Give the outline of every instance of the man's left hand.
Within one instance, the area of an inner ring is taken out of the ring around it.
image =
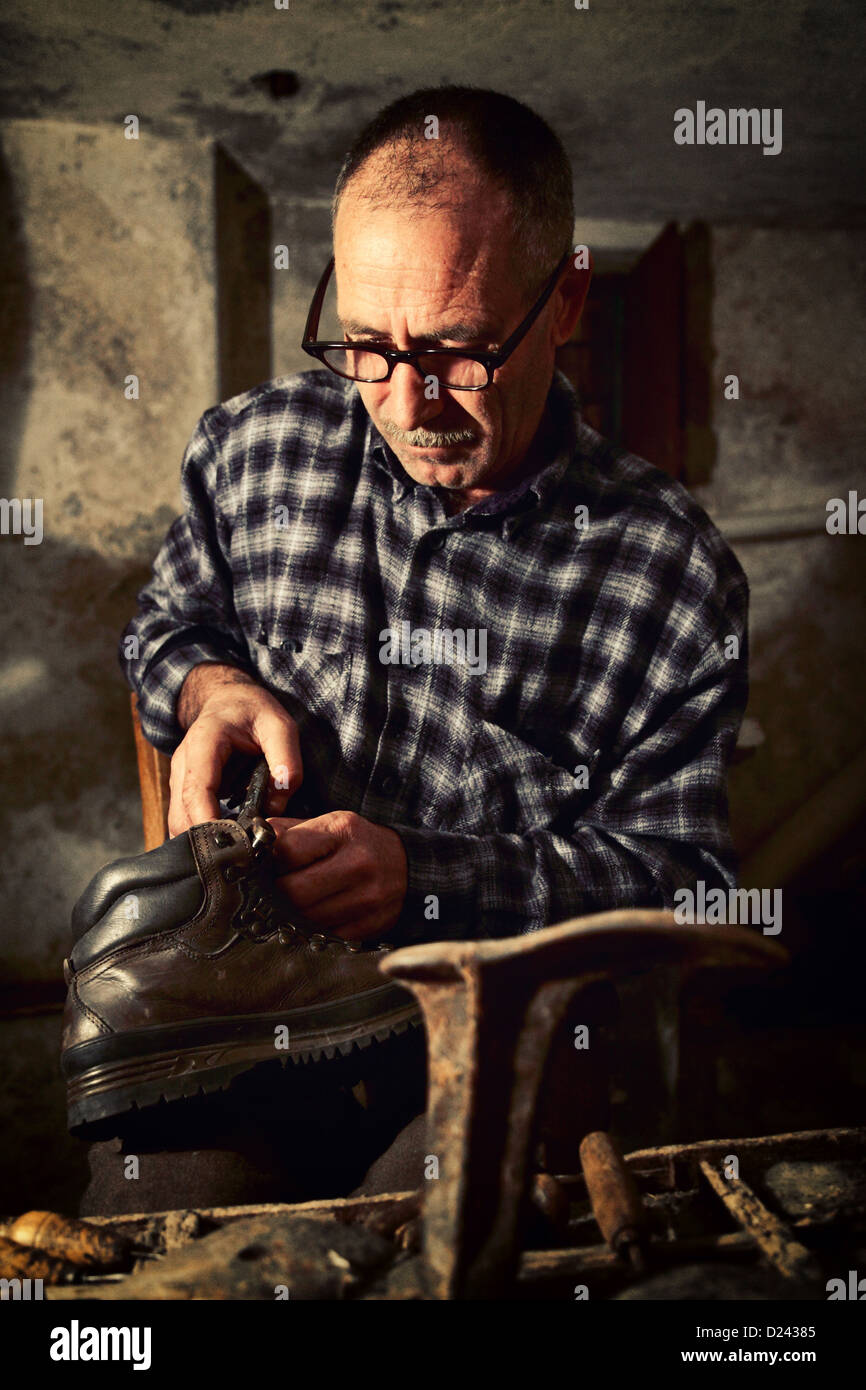
[[[268,819],[278,835],[273,850],[278,867],[277,885],[306,922],[322,931],[352,940],[383,936],[395,925],[405,900],[408,883],[408,865],[402,842],[397,832],[347,811],[334,811],[307,821],[274,816]]]

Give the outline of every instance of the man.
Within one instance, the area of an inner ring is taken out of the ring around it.
[[[684,490],[650,465],[607,444],[581,421],[572,388],[555,371],[555,352],[576,329],[590,279],[573,250],[571,172],[561,144],[540,118],[507,96],[473,89],[441,87],[399,99],[362,131],[343,164],[334,199],[334,268],[341,339],[316,337],[330,266],[312,305],[304,346],[329,369],[268,383],[205,412],[183,460],[185,512],[170,531],[128,631],[138,658],[124,661],[148,739],[172,755],[169,830],[176,837],[219,816],[222,774],[232,753],[265,754],[272,777],[268,797],[278,895],[287,914],[324,940],[374,944],[523,932],[591,911],[625,906],[669,906],[680,885],[733,883],[725,773],[746,698],[746,581],[722,539]]]

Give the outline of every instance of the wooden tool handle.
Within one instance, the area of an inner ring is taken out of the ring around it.
[[[579,1149],[582,1168],[594,1216],[601,1232],[611,1249],[620,1255],[629,1256],[631,1247],[641,1248],[647,1239],[647,1218],[635,1180],[625,1163],[619,1148],[607,1132],[597,1131],[584,1136]]]

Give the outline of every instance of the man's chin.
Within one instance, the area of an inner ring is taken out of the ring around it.
[[[416,482],[450,488],[462,488],[470,485],[478,471],[478,460],[471,446],[460,445],[444,449],[427,450],[423,448],[413,449],[402,447],[397,455],[406,471]]]

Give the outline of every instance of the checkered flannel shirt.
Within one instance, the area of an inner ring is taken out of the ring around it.
[[[414,483],[376,430],[352,384],[318,370],[261,385],[205,412],[195,430],[181,466],[185,512],[171,527],[126,633],[120,661],[139,698],[143,729],[149,741],[168,753],[182,738],[174,707],[187,672],[200,662],[228,662],[244,668],[277,697],[299,725],[305,776],[286,813],[311,816],[343,808],[398,831],[408,855],[409,886],[397,941],[511,935],[594,911],[630,906],[670,906],[678,886],[735,884],[725,774],[747,697],[747,582],[735,558],[707,517],[682,487],[648,463],[611,445],[582,421],[570,383],[557,373],[547,402],[557,447],[524,485],[450,516],[438,488]],[[486,631],[487,671],[442,660],[382,662],[384,631]]]

